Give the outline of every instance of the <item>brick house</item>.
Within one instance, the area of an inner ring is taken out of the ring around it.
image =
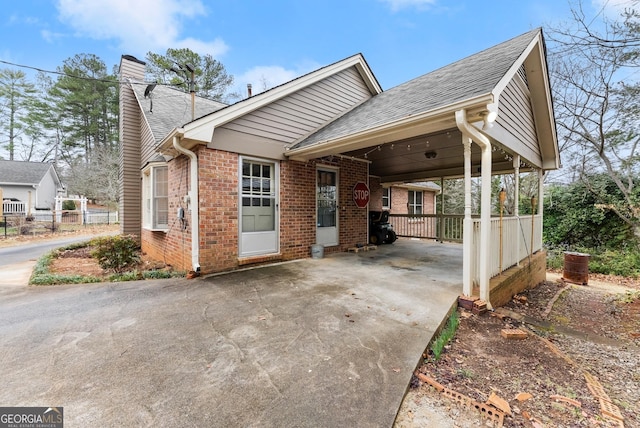
[[[373,190],[371,196],[370,209],[375,211],[386,210],[393,214],[436,214],[436,197],[440,192],[440,186],[432,182],[423,182],[382,185],[376,182],[375,177],[371,177],[370,181]]]
[[[353,189],[357,183],[368,183],[372,196],[370,208],[375,208],[377,198],[389,184],[481,175],[488,185],[492,173],[555,169],[560,166],[542,32],[539,28],[384,92],[361,54],[355,55],[228,106],[197,97],[192,105],[190,95],[161,85],[149,85],[144,82],[145,63],[130,56],[123,55],[120,68],[121,208],[121,232],[139,236],[144,251],[181,269],[205,273],[232,270],[244,265],[309,257],[312,245],[323,245],[326,252],[341,251],[368,240],[368,210],[354,204]],[[481,255],[490,244],[490,218],[479,219],[480,240],[465,232],[465,293],[471,293],[471,283],[479,284],[488,299],[489,259]],[[398,190],[414,197],[414,210],[418,190],[400,186]],[[491,204],[489,187],[483,189],[483,204]],[[424,198],[422,209],[430,205]],[[479,263],[471,263],[479,253]],[[512,158],[506,163],[504,152]]]

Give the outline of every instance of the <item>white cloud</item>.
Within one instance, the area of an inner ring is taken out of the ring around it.
[[[48,30],[41,30],[40,33],[42,37],[46,42],[51,43],[60,38],[64,37],[64,35],[60,33],[52,32]]]
[[[187,47],[201,54],[210,54],[216,58],[228,51],[228,47],[220,38],[211,41],[201,40],[181,36],[185,20],[207,15],[206,9],[200,0],[128,0],[57,0],[57,7],[61,21],[72,27],[80,36],[106,40],[111,39],[117,40],[121,49],[131,53],[144,54],[149,51],[162,52],[168,48]]]
[[[598,10],[602,10],[608,14],[613,14],[617,15],[624,11],[626,7],[627,8],[638,7],[638,0],[592,0],[592,4],[594,8]]]
[[[293,69],[287,69],[281,66],[256,66],[241,74],[234,76],[235,91],[241,95],[241,99],[245,97],[247,92],[247,84],[252,84],[252,93],[255,95],[266,90],[287,82],[312,71],[320,67],[315,62],[307,62]]]
[[[413,8],[422,9],[426,9],[432,6],[435,6],[437,0],[380,0],[383,2],[388,4],[394,12],[402,9]]]

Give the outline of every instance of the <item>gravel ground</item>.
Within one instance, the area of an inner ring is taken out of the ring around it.
[[[640,371],[637,367],[640,360],[640,284],[634,280],[596,276],[587,286],[577,286],[558,281],[559,275],[550,274],[548,281],[518,296],[492,316],[462,315],[457,333],[439,361],[435,362],[427,355],[419,371],[451,390],[484,404],[493,392],[509,404],[512,414],[504,417],[502,427],[640,427]],[[477,409],[470,410],[416,378],[406,396],[395,423],[396,427],[452,427],[501,426],[497,422],[481,417]],[[595,376],[624,420],[621,424],[614,419],[604,417],[600,402],[588,388],[584,373]],[[501,329],[519,328],[529,333],[525,340],[508,340],[501,337]],[[521,401],[516,398],[519,393],[532,394],[530,399]]]

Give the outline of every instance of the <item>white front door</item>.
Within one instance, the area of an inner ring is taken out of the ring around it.
[[[240,187],[239,191],[240,197],[240,245],[239,252],[241,257],[273,253],[277,253],[279,248],[278,231],[278,164],[273,162],[241,157],[240,162]]]
[[[317,228],[316,239],[317,243],[326,246],[339,245],[338,230],[338,171],[334,169],[322,168],[317,169],[317,182],[316,186],[317,192]]]

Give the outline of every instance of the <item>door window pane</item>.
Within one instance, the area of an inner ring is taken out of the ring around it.
[[[337,202],[336,198],[337,194],[337,190],[336,186],[337,176],[336,172],[328,171],[318,171],[317,202],[317,227],[335,227],[337,224]]]
[[[276,223],[275,218],[275,200],[276,196],[275,191],[274,175],[275,169],[273,164],[255,161],[243,160],[242,169],[242,233],[257,232],[274,231]]]

